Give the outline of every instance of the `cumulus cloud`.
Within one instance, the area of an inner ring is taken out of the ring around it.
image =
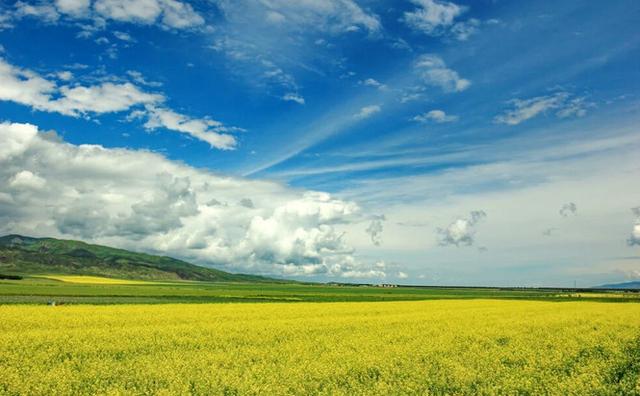
[[[121,112],[137,108],[129,119],[144,117],[148,119],[144,126],[148,129],[155,129],[161,127],[174,131],[188,134],[218,149],[233,149],[236,145],[236,138],[228,133],[241,130],[240,128],[224,126],[221,122],[209,119],[199,119],[180,114],[161,105],[166,99],[163,94],[146,92],[130,82],[105,82],[92,86],[72,85],[58,85],[57,81],[48,80],[33,71],[13,66],[0,58],[0,100],[10,101],[25,105],[41,111],[54,112],[73,117]],[[139,81],[144,80],[139,73],[129,72],[130,76]]]
[[[626,279],[631,280],[635,280],[640,279],[640,269],[619,269],[614,271],[617,274],[619,274],[625,277]]]
[[[285,101],[292,101],[297,103],[303,105],[305,104],[305,100],[301,95],[294,93],[287,93],[281,98]]]
[[[387,89],[387,86],[376,80],[372,78],[368,78],[360,82],[361,86],[362,85],[376,88],[380,90],[384,90]]]
[[[56,0],[55,5],[57,9],[60,13],[67,14],[77,18],[85,16],[89,14],[91,4],[90,0]]]
[[[577,206],[574,202],[571,202],[563,204],[559,211],[559,214],[563,217],[567,217],[578,214],[577,213]]]
[[[172,255],[204,264],[214,264],[234,270],[290,276],[321,274],[328,277],[356,277],[383,276],[384,272],[358,260],[340,228],[367,218],[356,203],[337,199],[326,193],[292,189],[277,183],[221,176],[169,160],[157,153],[124,149],[111,149],[95,145],[74,145],[66,143],[52,133],[41,133],[35,125],[0,122],[0,233],[18,233],[78,238],[88,241]],[[225,205],[220,202],[236,202],[240,204]]]
[[[39,189],[45,186],[46,182],[44,179],[27,170],[20,171],[10,178],[9,182],[9,186],[18,189]]]
[[[456,121],[458,118],[458,116],[446,114],[443,110],[432,110],[425,113],[417,115],[418,116],[412,117],[414,121],[422,122],[424,123],[432,121],[438,123],[444,123]]]
[[[60,17],[60,16],[56,8],[50,4],[44,3],[45,2],[39,3],[31,4],[27,2],[19,1],[15,3],[15,10],[14,17],[18,18],[31,17],[39,18],[49,23],[55,23]]]
[[[386,219],[384,215],[378,215],[374,216],[369,225],[365,231],[370,237],[372,243],[376,246],[380,246],[382,242],[383,223]]]
[[[468,7],[460,6],[451,2],[435,0],[412,0],[412,2],[419,7],[409,12],[404,12],[404,20],[409,26],[426,34],[433,36],[437,36],[443,34],[447,28],[453,25],[455,19],[466,11]]]
[[[478,211],[472,211],[468,218],[461,218],[457,219],[445,228],[438,228],[437,233],[440,238],[439,244],[443,246],[453,245],[458,246],[473,246],[477,223],[486,217],[486,213],[480,210]]]
[[[55,0],[54,2],[18,1],[15,5],[13,12],[9,13],[7,17],[11,19],[21,19],[27,17],[36,18],[46,23],[56,23],[63,19],[73,21],[77,20],[86,21],[93,21],[93,25],[83,34],[90,36],[92,31],[104,28],[104,20],[113,20],[119,22],[124,22],[148,25],[157,25],[166,29],[191,29],[204,25],[204,19],[199,13],[195,11],[190,3],[173,0],[97,0],[93,1],[87,0]]]
[[[122,111],[139,104],[159,103],[165,99],[162,95],[143,92],[137,87],[130,83],[117,83],[107,82],[92,86],[68,85],[58,86],[56,82],[45,79],[35,72],[10,65],[4,59],[0,58],[0,100],[10,101],[29,106],[39,111],[55,112],[76,117],[88,113],[106,113]]]
[[[365,106],[361,108],[359,112],[353,115],[354,118],[359,119],[359,120],[368,118],[377,113],[381,111],[381,106],[377,105],[368,105],[370,106]]]
[[[550,111],[555,111],[555,115],[560,118],[575,117],[581,117],[587,114],[587,108],[595,106],[583,97],[573,97],[569,92],[558,92],[553,94],[544,96],[540,96],[527,99],[514,99],[508,102],[513,107],[494,118],[494,122],[510,125],[517,125],[527,120]]]
[[[634,226],[630,236],[627,242],[629,246],[639,245],[640,247],[640,207],[636,207],[631,209],[633,214],[636,218]]]
[[[441,36],[451,37],[461,41],[464,41],[477,32],[482,24],[480,20],[474,18],[470,18],[466,20],[458,20],[468,9],[468,7],[459,5],[452,2],[436,0],[411,0],[418,7],[411,11],[405,12],[403,20],[410,27],[415,30],[434,37]],[[492,22],[487,21],[486,24],[492,24]]]
[[[415,68],[425,84],[441,88],[445,92],[458,92],[463,91],[468,88],[472,83],[468,80],[460,77],[457,72],[447,67],[444,61],[436,55],[430,54],[424,54],[419,57],[415,63]]]

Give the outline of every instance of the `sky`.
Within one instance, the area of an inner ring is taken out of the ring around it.
[[[223,270],[303,280],[434,285],[545,286],[590,286],[640,279],[640,3],[634,0],[590,1],[299,0],[57,0],[0,2],[0,233],[73,239],[177,257]]]

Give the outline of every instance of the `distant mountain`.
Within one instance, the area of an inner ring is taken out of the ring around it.
[[[609,289],[640,289],[640,281],[632,281],[628,282],[615,284],[608,284],[596,287],[598,288]]]
[[[18,235],[0,236],[0,274],[7,275],[52,274],[101,276],[124,279],[155,280],[178,280],[236,282],[280,282],[277,280],[259,276],[230,273],[189,263],[169,257],[152,255],[98,245],[93,245],[78,241],[49,238],[35,238]]]

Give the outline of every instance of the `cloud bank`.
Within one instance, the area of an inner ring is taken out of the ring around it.
[[[169,160],[160,155],[146,151],[122,149],[109,149],[96,145],[73,145],[63,142],[54,132],[42,133],[35,125],[3,122],[0,126],[0,232],[70,237],[127,248],[161,252],[202,263],[255,273],[283,275],[320,275],[328,277],[366,277],[379,275],[380,271],[358,261],[344,234],[337,229],[342,225],[365,220],[360,207],[354,202],[340,200],[321,192],[295,190],[276,183],[225,177]]]

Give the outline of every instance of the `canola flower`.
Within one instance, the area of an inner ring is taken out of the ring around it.
[[[81,306],[0,306],[0,395],[11,395],[403,395],[640,395],[640,304],[630,303],[564,302],[473,300],[443,300],[414,302],[221,304]]]
[[[110,278],[94,276],[76,275],[43,275],[42,278],[45,278],[70,283],[93,284],[118,285],[133,285],[158,284],[158,283],[162,284],[162,282],[154,282],[134,280]]]

